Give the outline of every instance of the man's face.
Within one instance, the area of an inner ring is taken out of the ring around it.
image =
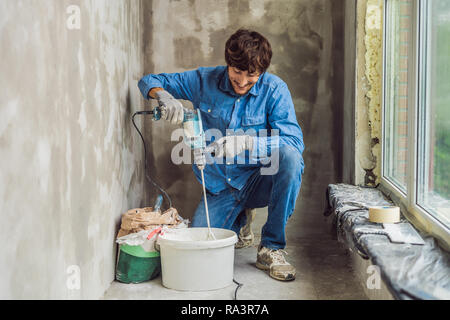
[[[243,71],[235,67],[228,66],[228,73],[231,84],[236,94],[243,95],[247,93],[259,79],[260,74],[259,72],[251,73],[249,75],[248,71]]]

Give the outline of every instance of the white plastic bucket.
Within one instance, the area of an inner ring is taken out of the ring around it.
[[[167,230],[164,234],[159,236],[158,243],[160,245],[162,276],[162,286],[172,289],[183,291],[199,291],[214,290],[226,287],[231,284],[233,280],[234,258],[234,246],[237,241],[237,234],[233,231],[224,229],[210,228],[217,240],[208,240],[208,228],[188,228],[184,229],[175,229]]]

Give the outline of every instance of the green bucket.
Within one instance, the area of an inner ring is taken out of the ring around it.
[[[160,253],[155,251],[148,252],[143,249],[140,245],[134,246],[123,244],[119,245],[119,251],[116,269],[116,280],[123,283],[139,283],[151,280],[159,275],[161,268]]]

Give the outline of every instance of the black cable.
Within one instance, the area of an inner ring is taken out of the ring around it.
[[[132,121],[133,125],[137,131],[143,143],[144,149],[144,168],[146,176],[146,177],[152,185],[164,194],[164,195],[167,199],[169,203],[169,207],[170,209],[172,207],[172,203],[171,199],[165,190],[160,187],[148,174],[147,169],[147,154],[146,143],[144,138],[141,132],[137,126],[134,119],[136,115],[154,115],[153,111],[139,111],[135,113],[134,113],[132,117]],[[234,293],[234,300],[237,300],[237,293],[239,289],[243,286],[243,284],[238,282],[233,278],[233,282],[238,285],[237,286]]]
[[[163,189],[148,175],[147,168],[147,154],[146,143],[144,138],[141,132],[136,125],[134,119],[136,115],[153,115],[153,111],[140,111],[135,113],[132,117],[132,122],[134,126],[141,138],[143,143],[144,149],[144,168],[146,177],[149,182],[156,188],[166,197],[169,204],[169,208],[172,208],[172,203],[171,199],[164,189]]]
[[[236,285],[237,283],[237,286],[234,293],[234,300],[237,300],[237,292],[243,285],[244,284],[237,282],[233,277],[233,281]]]

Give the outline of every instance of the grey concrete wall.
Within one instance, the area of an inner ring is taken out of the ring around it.
[[[99,298],[114,278],[115,256],[114,241],[121,213],[128,209],[142,205],[144,194],[142,146],[131,125],[130,118],[142,101],[136,85],[143,72],[143,3],[137,0],[60,0],[32,1],[2,0],[0,4],[0,178],[0,299]],[[81,21],[80,29],[69,29],[66,24],[74,12],[66,12],[70,4],[80,7]],[[81,276],[80,289],[76,289],[77,266]]]
[[[307,215],[319,220],[325,207],[325,191],[328,184],[342,180],[342,139],[344,74],[343,70],[344,52],[344,0],[223,0],[219,1],[199,0],[155,1],[147,4],[153,10],[153,19],[146,21],[146,27],[150,25],[153,31],[146,40],[151,49],[146,50],[146,73],[179,72],[203,66],[224,65],[224,45],[229,36],[240,27],[246,27],[260,32],[268,38],[274,48],[273,63],[269,70],[286,81],[292,94],[299,122],[303,130],[306,148],[304,155],[306,168],[297,208],[298,215]],[[147,123],[147,136],[151,146],[149,164],[151,172],[173,197],[174,205],[184,217],[191,218],[201,196],[201,190],[192,173],[189,165],[178,166],[171,163],[170,157],[171,147],[176,143],[170,143],[170,132],[177,127],[164,123]]]
[[[345,42],[344,51],[345,56],[344,63],[344,89],[343,122],[343,183],[355,184],[355,95],[356,85],[355,81],[356,69],[356,0],[345,0],[345,16],[344,20],[345,28],[344,36]]]
[[[187,0],[172,1],[160,0],[69,0],[27,1],[5,0],[0,3],[0,153],[1,178],[0,193],[1,230],[0,298],[99,298],[114,278],[115,254],[114,240],[121,214],[128,209],[151,204],[157,193],[144,182],[142,144],[129,119],[137,109],[151,108],[150,103],[145,104],[137,88],[137,82],[144,73],[185,71],[200,66],[224,65],[223,54],[225,41],[239,26],[258,30],[271,41],[274,51],[273,63],[269,71],[278,75],[286,81],[292,93],[299,122],[303,129],[306,147],[304,155],[306,167],[296,215],[319,219],[325,206],[324,191],[329,183],[340,181],[342,174],[342,93],[343,27],[344,0],[231,0],[227,1]],[[148,172],[171,194],[176,208],[187,218],[191,218],[201,196],[201,190],[188,165],[173,165],[170,159],[172,126],[164,122],[153,123],[147,119],[139,119],[138,124],[144,127],[149,146]],[[80,29],[71,30],[66,27],[71,14],[66,11],[69,5],[79,5],[81,17]],[[71,290],[75,274],[71,266],[77,266],[81,273],[80,290]]]

